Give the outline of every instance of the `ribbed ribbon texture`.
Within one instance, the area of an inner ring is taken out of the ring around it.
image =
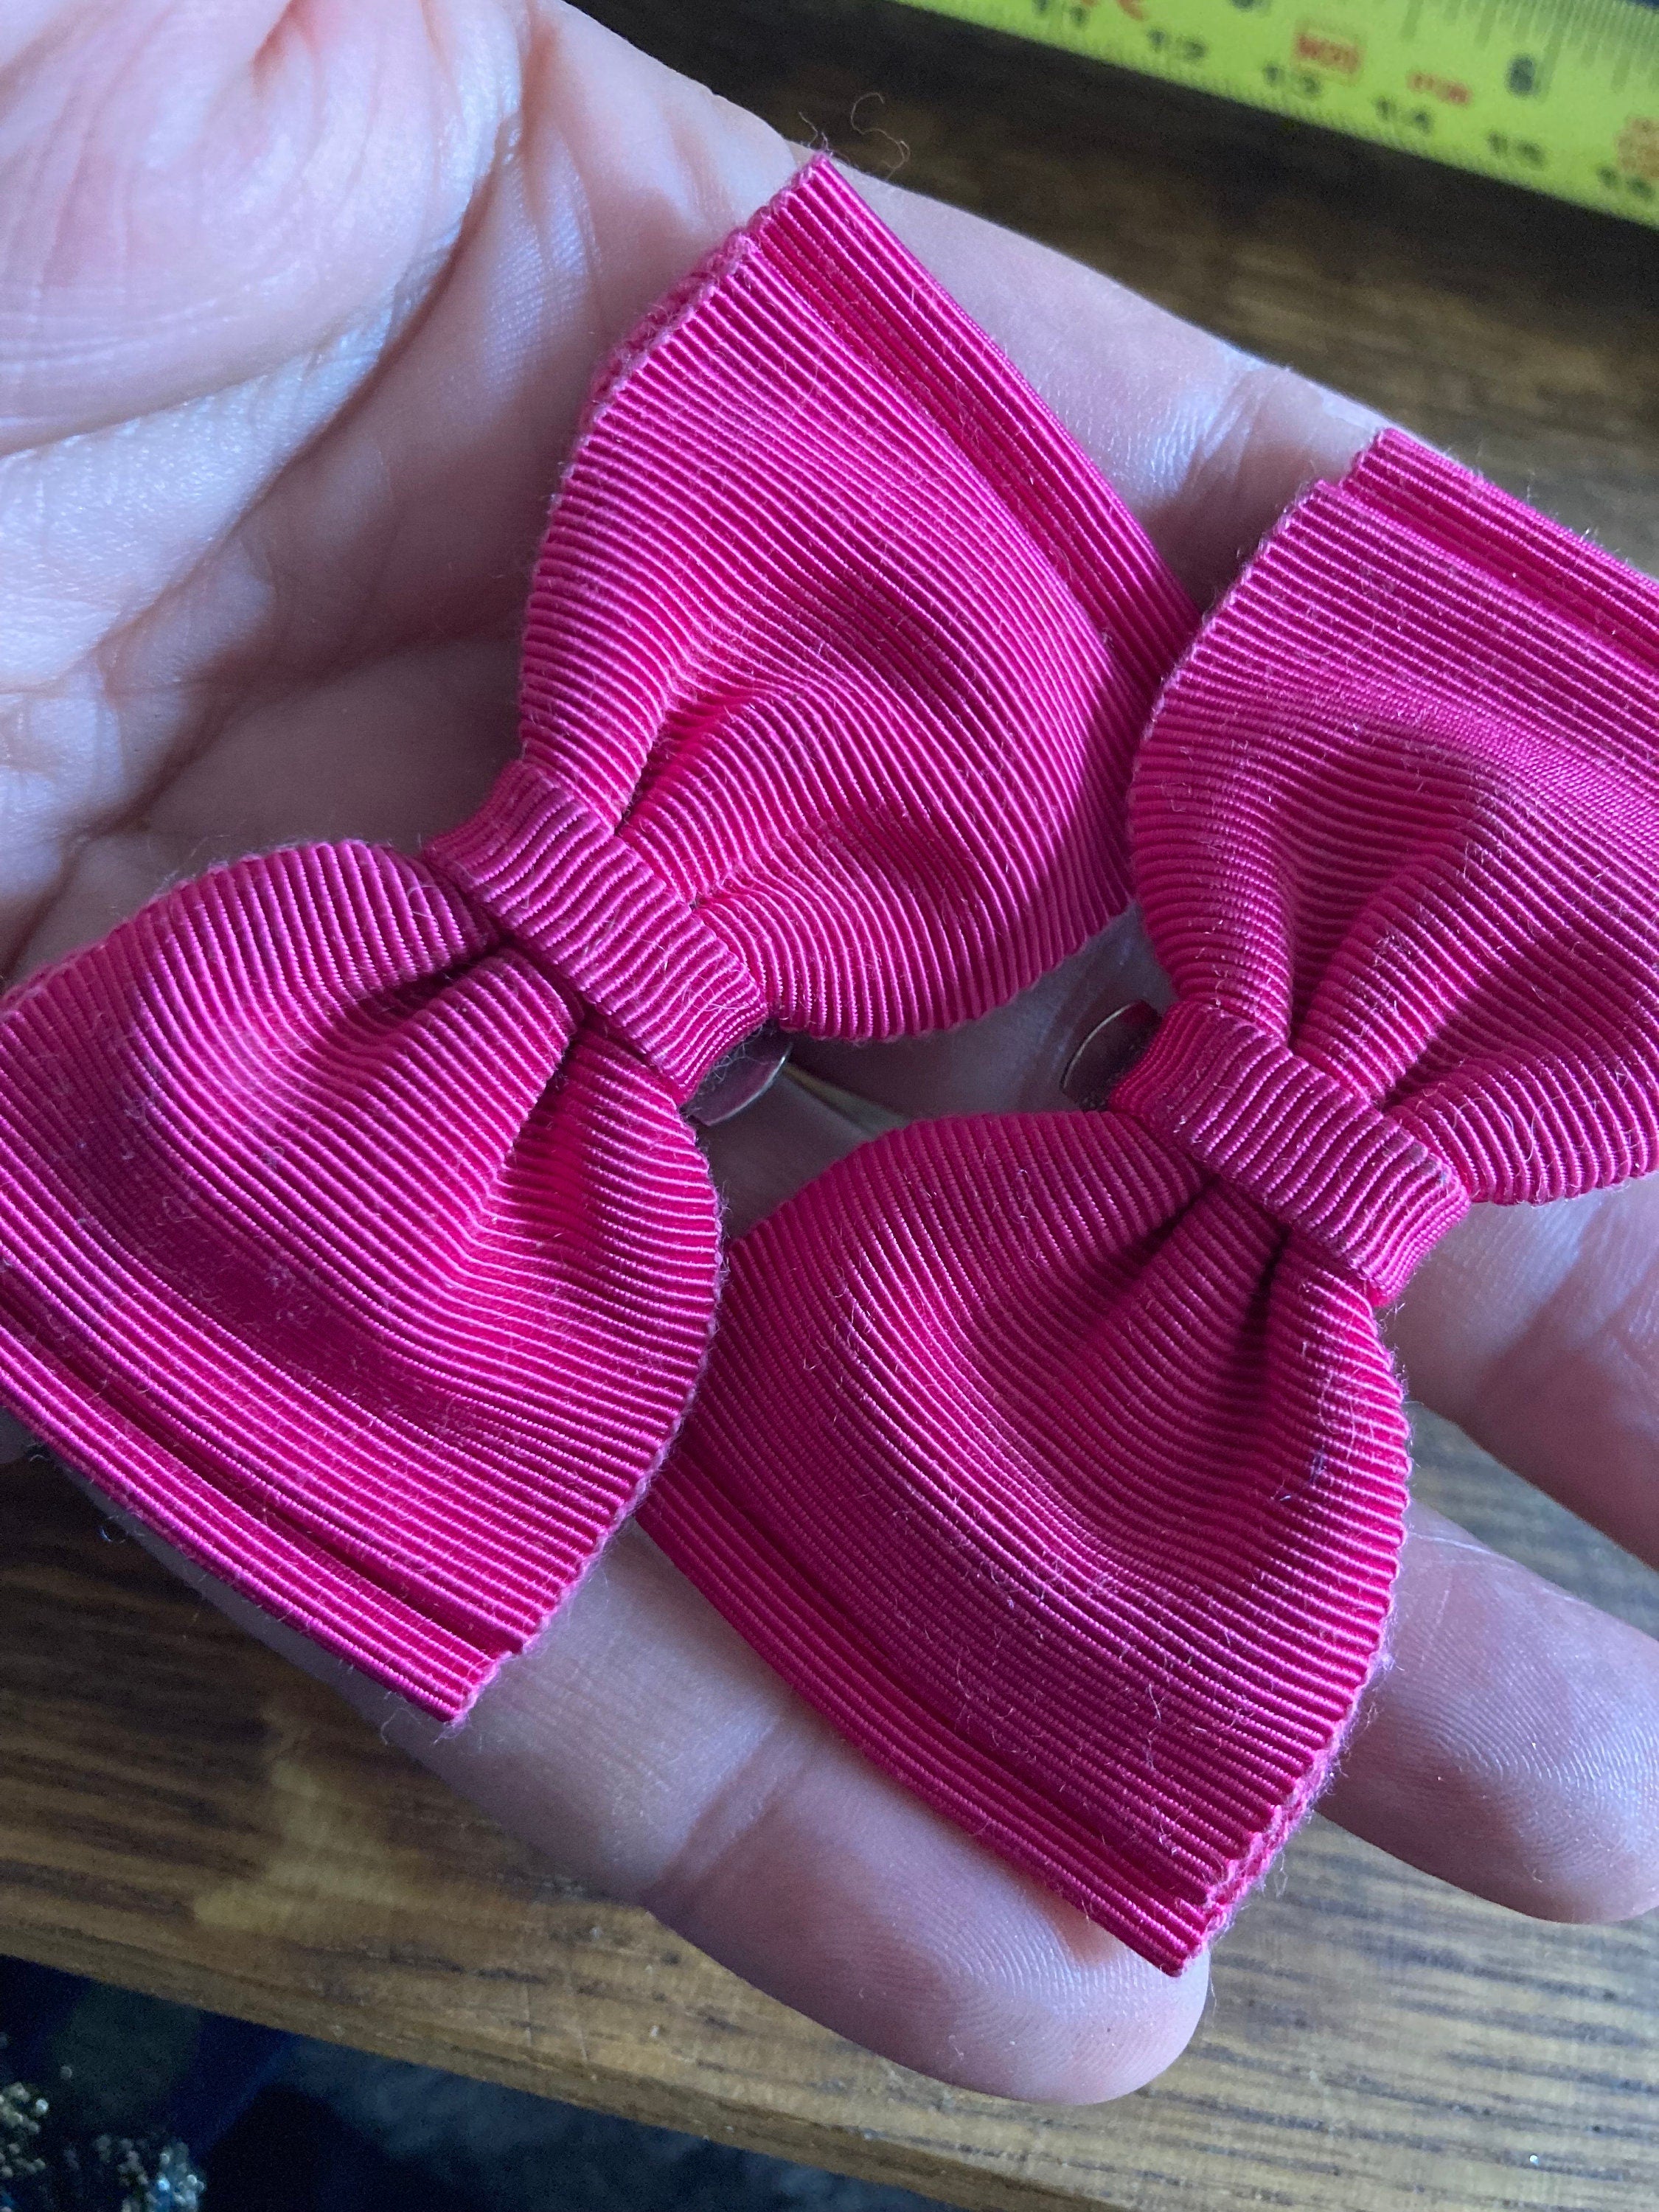
[[[1401,1395],[1376,1316],[1471,1202],[1547,1202],[1651,1172],[1659,1158],[1659,590],[1462,470],[1389,433],[1336,486],[1316,487],[1267,541],[1162,694],[1130,797],[1133,884],[1177,1000],[1150,1048],[1097,1112],[922,1122],[867,1145],[736,1246],[716,1352],[679,1447],[645,1502],[643,1525],[744,1635],[855,1745],[939,1810],[1173,1972],[1212,1936],[1319,1790],[1380,1651],[1401,1536],[1409,1443]]]
[[[1120,502],[1006,362],[836,176],[817,161],[674,295],[624,349],[597,391],[538,560],[526,627],[520,757],[475,820],[410,857],[357,842],[299,847],[215,869],[14,994],[0,1012],[0,1396],[69,1462],[216,1576],[435,1714],[454,1717],[568,1593],[667,1450],[706,1357],[720,1265],[717,1201],[680,1108],[723,1050],[760,1024],[855,1041],[922,1032],[988,1012],[1080,946],[1126,902],[1125,793],[1139,732],[1196,617]]]

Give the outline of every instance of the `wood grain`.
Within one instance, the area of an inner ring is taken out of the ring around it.
[[[1238,343],[1365,398],[1642,566],[1659,571],[1659,234],[1522,191],[881,0],[591,0],[588,12],[801,139],[1049,242]]]
[[[1213,2003],[1191,2054],[1152,2088],[1102,2112],[1031,2111],[940,2088],[860,2053],[749,1990],[640,1914],[580,1896],[122,1542],[45,1466],[0,1470],[0,1948],[164,1995],[912,2187],[964,2207],[1114,2206],[1122,2212],[1647,2212],[1659,2199],[1659,2033],[1649,2015],[1659,1929],[1548,1929],[1455,1895],[1315,1821],[1220,1950]],[[606,20],[790,130],[1051,240],[1261,352],[1362,393],[1647,567],[1659,568],[1659,309],[1651,234],[867,0],[604,0]],[[1430,1423],[1420,1488],[1480,1533],[1650,1629],[1659,1629],[1654,1583],[1619,1554]]]
[[[276,1657],[240,1637],[129,1542],[109,1539],[91,1509],[46,1464],[0,1472],[0,1948],[157,1994],[908,2186],[968,2207],[1110,2206],[1139,2212],[1271,2204],[1292,2212],[1474,2212],[1474,2208],[1634,2212],[1659,2202],[1659,2031],[1649,2014],[1659,1928],[1546,1929],[1454,1894],[1316,1821],[1220,1951],[1214,2000],[1194,2048],[1161,2083],[1115,2107],[1036,2111],[945,2089],[864,2054],[748,1989],[638,1912],[588,1899],[563,1883]],[[1431,1424],[1424,1486],[1446,1510],[1646,1626],[1659,1628],[1654,1584],[1620,1555]]]

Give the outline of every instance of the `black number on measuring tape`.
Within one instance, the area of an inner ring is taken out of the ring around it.
[[[1609,165],[1601,167],[1596,173],[1598,179],[1607,190],[1622,193],[1645,204],[1650,204],[1659,198],[1659,190],[1648,178],[1629,175]]]
[[[1188,64],[1197,64],[1206,58],[1208,49],[1206,42],[1198,39],[1180,36],[1166,31],[1155,29],[1148,32],[1148,43],[1153,51],[1168,58]]]
[[[1275,63],[1264,64],[1262,74],[1265,82],[1273,88],[1310,99],[1317,98],[1324,89],[1323,81],[1313,72],[1289,68]]]
[[[1421,106],[1412,106],[1388,96],[1376,99],[1375,109],[1381,120],[1397,128],[1411,129],[1421,135],[1431,134],[1434,125],[1433,112]]]

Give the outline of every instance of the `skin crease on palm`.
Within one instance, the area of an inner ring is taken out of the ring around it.
[[[0,20],[0,915],[12,976],[99,934],[159,888],[218,859],[295,839],[368,835],[410,847],[470,811],[512,748],[515,625],[548,497],[595,364],[659,294],[784,182],[800,156],[771,131],[561,7],[470,1],[11,0]],[[326,1679],[451,1784],[580,1877],[650,1909],[756,1983],[876,2050],[959,2083],[1035,2099],[1102,2100],[1144,2083],[1182,2049],[1204,2002],[1205,1967],[1169,1981],[866,1768],[769,1674],[641,1536],[626,1531],[530,1655],[506,1669],[463,1727],[445,1733],[220,1594],[230,1610]],[[1408,1544],[1391,1645],[1324,1809],[1401,1857],[1519,1910],[1564,1918],[1626,1916],[1659,1897],[1659,1648],[1420,1512]],[[1010,352],[1124,493],[1194,595],[1210,598],[1304,482],[1339,472],[1375,426],[1364,411],[1254,362],[1048,252],[891,187],[869,187],[880,210]],[[1659,1283],[1653,1186],[1536,1212],[1478,1210],[1424,1267],[1389,1324],[1414,1389],[1528,1477],[1651,1562],[1659,1562]],[[1005,1012],[952,1037],[811,1057],[820,1074],[905,1114],[1060,1104],[1057,1074],[1083,1024],[1145,960],[1127,923]],[[850,1146],[854,1131],[819,1095],[786,1081],[713,1146],[736,1230]]]

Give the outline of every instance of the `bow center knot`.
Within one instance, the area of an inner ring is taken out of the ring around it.
[[[424,848],[421,857],[456,884],[506,937],[532,957],[561,988],[602,1015],[614,1035],[661,1075],[680,1104],[691,1097],[710,1067],[737,1041],[763,1024],[769,1012],[760,986],[732,949],[623,836],[526,759],[504,770],[484,806],[467,823]]]
[[[1182,1000],[1166,1015],[1150,1048],[1113,1091],[1110,1103],[1173,1141],[1218,1178],[1244,1194],[1283,1224],[1316,1242],[1382,1306],[1398,1297],[1420,1259],[1470,1206],[1469,1195],[1448,1164],[1392,1118],[1368,1103],[1334,1077],[1243,1018],[1203,1003]]]

